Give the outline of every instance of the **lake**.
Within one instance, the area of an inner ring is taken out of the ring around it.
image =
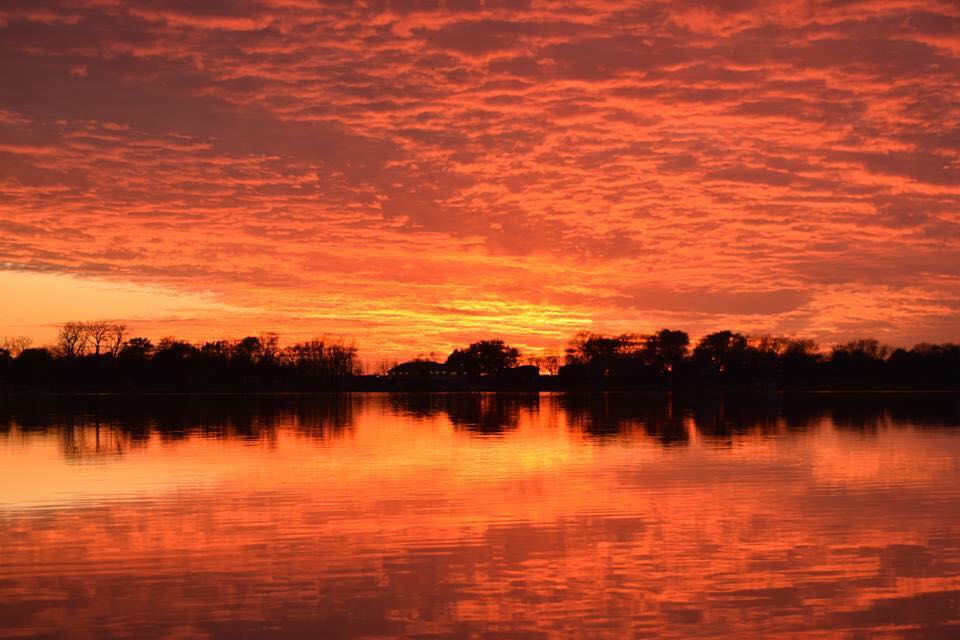
[[[172,397],[3,400],[0,406],[0,637],[145,638],[269,637],[336,638],[625,638],[960,638],[960,396],[947,394],[810,394],[684,398],[621,394],[374,394],[306,397]]]

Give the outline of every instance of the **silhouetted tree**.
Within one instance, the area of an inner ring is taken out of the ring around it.
[[[75,358],[83,355],[88,341],[88,336],[84,324],[80,322],[67,322],[62,326],[57,338],[57,349],[65,358]]]
[[[822,355],[818,353],[816,344],[810,340],[789,340],[778,353],[778,380],[787,384],[816,380],[818,371],[823,361]]]
[[[486,340],[470,344],[466,349],[455,349],[448,357],[445,364],[448,369],[455,374],[476,377],[486,375],[494,375],[516,365],[520,355],[519,350],[509,346],[502,340]]]
[[[557,374],[562,361],[562,357],[554,354],[545,354],[538,356],[530,356],[527,360],[531,365],[535,366],[541,371],[551,375]]]
[[[686,332],[667,329],[663,329],[645,339],[643,348],[646,361],[658,375],[664,375],[678,370],[682,365],[687,355],[690,341]]]
[[[127,325],[120,323],[112,323],[109,329],[109,352],[113,357],[117,357],[124,345],[125,341],[124,339],[127,331]]]
[[[193,368],[191,361],[196,362],[195,358],[198,353],[198,349],[187,342],[168,337],[160,340],[156,347],[152,360],[154,378],[163,386],[183,387],[191,383],[190,374]]]
[[[735,375],[741,371],[747,360],[748,354],[748,344],[746,336],[726,330],[705,335],[693,350],[693,359],[695,364],[702,373],[708,375]]]
[[[259,351],[257,355],[260,364],[275,365],[279,363],[280,358],[279,335],[273,332],[268,332],[260,335],[258,339],[260,344]]]
[[[586,332],[580,332],[574,336],[566,350],[566,358],[567,364],[578,365],[584,365],[590,368],[606,372],[619,360],[626,358],[634,357],[642,351],[642,338],[635,334],[623,334],[619,336],[607,336]]]
[[[895,349],[887,361],[890,377],[902,386],[908,387],[920,384],[927,386],[955,386],[960,384],[960,345],[952,344],[936,344],[920,343],[909,350]]]
[[[121,349],[119,357],[140,360],[145,360],[153,355],[154,348],[152,343],[148,338],[140,337],[135,337],[126,341]]]
[[[124,342],[116,358],[116,362],[121,382],[120,386],[131,386],[136,387],[150,384],[149,374],[153,364],[152,359],[154,352],[154,346],[148,338],[140,337],[134,337]]]
[[[870,338],[854,340],[834,348],[834,353],[842,353],[866,357],[872,360],[885,360],[890,354],[890,347],[880,343],[875,339]]]
[[[289,348],[287,357],[296,369],[300,376],[319,382],[336,382],[360,374],[361,368],[356,347],[339,342],[335,342],[324,339],[316,339],[296,344]]]
[[[112,329],[111,323],[104,321],[95,321],[81,324],[82,329],[85,333],[89,342],[93,348],[95,357],[101,355],[101,349],[109,340]]]
[[[261,355],[263,346],[258,337],[249,336],[242,339],[233,346],[233,357],[239,362],[249,365],[258,362]]]
[[[373,372],[374,375],[383,376],[389,375],[390,371],[400,365],[399,361],[383,358],[375,365]]]
[[[8,337],[0,340],[0,350],[7,351],[12,358],[16,358],[22,351],[32,346],[33,340],[26,336],[18,336],[16,337]]]
[[[890,353],[890,348],[874,339],[860,339],[834,347],[829,360],[829,369],[833,380],[845,380],[855,384],[868,384],[873,383],[882,378],[885,371],[885,360]]]
[[[614,386],[628,386],[632,384],[643,384],[652,382],[652,368],[648,366],[644,353],[645,338],[636,334],[622,334],[618,336],[607,336],[586,332],[580,332],[574,336],[566,350],[566,365],[560,368],[559,377],[564,384],[578,386],[584,385],[598,387],[607,384]]]

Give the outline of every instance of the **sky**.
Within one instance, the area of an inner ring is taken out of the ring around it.
[[[811,337],[823,345],[868,335],[896,345],[960,339],[960,4],[931,1],[638,2],[509,0],[345,1],[326,0],[88,1],[7,0],[0,10],[0,332],[48,341],[65,320],[123,319],[136,334],[210,339],[275,331],[290,340],[325,334],[354,339],[366,359],[405,357],[499,336],[529,352],[559,349],[575,331],[644,332],[667,326],[699,334],[720,329]]]

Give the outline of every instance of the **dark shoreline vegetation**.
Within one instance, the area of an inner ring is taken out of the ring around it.
[[[650,335],[626,334],[613,337],[581,332],[572,338],[563,356],[522,357],[520,351],[499,340],[483,340],[453,351],[443,361],[419,358],[391,366],[383,364],[376,374],[365,374],[356,347],[340,340],[316,339],[281,347],[278,336],[272,333],[235,340],[221,340],[195,344],[168,337],[155,344],[143,337],[127,337],[125,325],[106,322],[75,322],[64,324],[53,347],[31,348],[27,339],[6,340],[0,348],[0,388],[5,392],[28,391],[73,392],[207,392],[579,390],[755,388],[780,389],[960,389],[960,344],[919,344],[909,349],[893,349],[871,339],[855,340],[822,352],[812,341],[770,336],[748,336],[727,330],[708,334],[692,345],[686,332],[664,329]]]

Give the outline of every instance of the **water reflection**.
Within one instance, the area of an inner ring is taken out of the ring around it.
[[[143,446],[153,437],[163,441],[174,441],[195,436],[271,442],[276,440],[278,428],[290,429],[314,439],[338,438],[353,425],[355,409],[363,396],[344,394],[330,394],[316,397],[252,396],[148,396],[135,398],[106,396],[42,397],[17,398],[0,405],[0,437],[11,434],[48,433],[59,440],[65,458],[74,460],[118,454],[128,449]]]
[[[539,409],[540,395],[536,393],[509,393],[501,394],[479,393],[403,393],[387,395],[391,408],[398,413],[418,419],[433,419],[442,415],[448,419],[454,427],[475,435],[499,435],[518,427],[522,415],[533,416]]]
[[[954,395],[769,396],[688,398],[607,394],[555,395],[411,394],[298,398],[147,398],[127,403],[114,398],[4,403],[0,415],[0,636],[151,637],[275,636],[280,637],[741,637],[944,638],[960,635],[960,405]]]

